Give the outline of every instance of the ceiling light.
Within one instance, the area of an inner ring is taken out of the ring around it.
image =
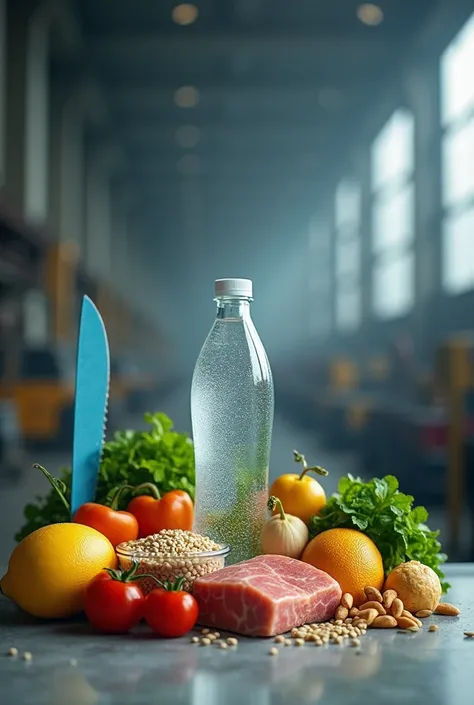
[[[191,86],[183,86],[176,90],[174,98],[177,106],[183,108],[191,108],[196,106],[199,101],[199,91],[195,87]]]
[[[195,147],[199,142],[201,137],[201,132],[199,128],[193,125],[183,125],[176,129],[176,140],[180,146],[186,149],[191,149]]]
[[[174,7],[172,14],[172,18],[175,23],[183,26],[193,24],[197,19],[199,14],[198,9],[194,4],[188,3],[183,3]]]
[[[178,171],[183,175],[188,176],[196,176],[200,174],[201,168],[201,161],[199,156],[191,154],[186,154],[178,161],[177,166]]]
[[[382,9],[377,5],[370,3],[365,3],[360,5],[357,9],[357,16],[360,21],[364,24],[371,26],[376,26],[382,23],[384,16]]]

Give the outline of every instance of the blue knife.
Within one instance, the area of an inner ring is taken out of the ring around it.
[[[72,515],[82,504],[94,500],[105,432],[110,378],[110,361],[108,341],[105,326],[98,310],[89,297],[83,296],[77,351],[75,396],[71,502]]]

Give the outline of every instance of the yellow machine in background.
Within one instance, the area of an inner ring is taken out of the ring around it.
[[[53,346],[37,349],[24,349],[21,353],[16,373],[9,375],[9,379],[0,378],[0,398],[9,399],[13,401],[17,410],[21,435],[25,441],[32,443],[45,443],[62,447],[70,444],[72,437],[74,389],[74,358],[71,352]]]
[[[74,243],[53,243],[46,254],[43,276],[44,286],[48,299],[48,331],[47,340],[35,346],[24,342],[22,348],[11,355],[0,376],[0,398],[12,400],[17,410],[21,436],[28,442],[61,445],[70,444],[72,438],[74,387],[74,354],[77,323],[77,296],[76,287],[78,252]]]

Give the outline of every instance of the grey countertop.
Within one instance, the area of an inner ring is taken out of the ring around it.
[[[439,632],[429,633],[426,627],[417,634],[399,634],[395,630],[371,631],[361,641],[360,650],[344,646],[282,648],[277,657],[268,656],[272,640],[241,640],[236,651],[192,645],[188,637],[178,640],[162,640],[152,637],[144,630],[125,637],[112,637],[93,634],[83,621],[60,623],[38,623],[19,613],[9,601],[0,597],[0,704],[5,705],[89,705],[107,703],[142,705],[156,703],[160,705],[277,705],[281,703],[342,705],[473,705],[474,639],[463,638],[463,631],[474,630],[474,565],[450,565],[448,569],[452,589],[447,598],[461,608],[460,618],[432,618],[439,626]],[[21,652],[30,651],[33,656],[31,663],[7,656],[8,649],[14,646]]]

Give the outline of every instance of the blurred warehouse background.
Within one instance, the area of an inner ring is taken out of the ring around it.
[[[184,4],[171,0],[0,0],[0,479],[0,544],[9,545],[25,501],[40,489],[34,484],[14,484],[40,455],[31,446],[48,447],[54,471],[70,453],[76,334],[81,298],[86,292],[97,303],[107,325],[112,357],[110,430],[137,422],[146,410],[166,410],[182,430],[189,430],[188,397],[192,366],[213,320],[213,279],[237,275],[254,279],[254,318],[274,368],[277,402],[273,472],[283,472],[300,440],[315,462],[328,461],[334,482],[348,469],[366,476],[394,472],[405,490],[435,511],[453,558],[465,559],[474,552],[470,513],[474,505],[474,185],[474,0],[381,0],[377,5],[349,0],[201,0]]]

